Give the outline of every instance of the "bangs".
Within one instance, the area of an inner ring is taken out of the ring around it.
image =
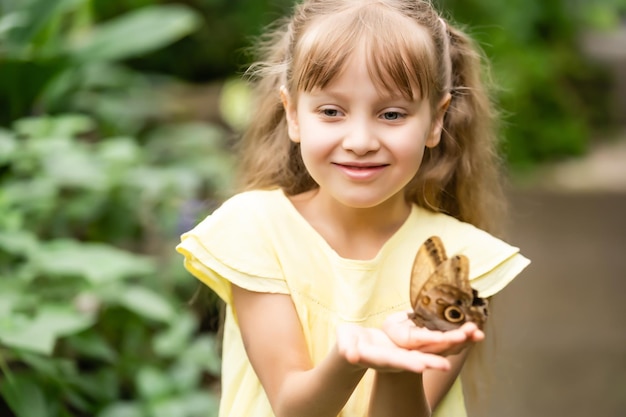
[[[396,95],[395,92],[407,99],[415,100],[417,94],[421,98],[430,96],[429,86],[435,85],[435,66],[433,47],[426,30],[413,21],[380,5],[370,5],[346,10],[338,13],[327,15],[315,22],[308,28],[296,48],[292,65],[292,91],[302,91],[309,92],[315,89],[323,89],[335,78],[340,75],[354,52],[365,51],[369,74],[381,95]]]

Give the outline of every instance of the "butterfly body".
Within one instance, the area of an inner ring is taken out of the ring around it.
[[[445,331],[455,329],[469,321],[476,323],[478,327],[482,328],[487,317],[487,301],[479,297],[476,291],[469,284],[469,260],[464,255],[458,255],[448,258],[440,238],[433,236],[427,240],[419,249],[415,259],[412,271],[410,289],[411,303],[414,311],[408,315],[418,326],[434,330]]]

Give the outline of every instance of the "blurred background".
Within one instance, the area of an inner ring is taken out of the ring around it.
[[[264,26],[291,10],[293,0],[0,0],[0,417],[209,417],[216,414],[220,362],[216,334],[220,311],[211,296],[189,307],[198,286],[173,250],[180,236],[232,192],[232,144],[248,120],[247,88],[238,78],[252,58],[246,51]],[[504,116],[502,148],[509,168],[512,208],[508,239],[535,262],[502,293],[497,317],[498,354],[493,361],[498,383],[492,399],[490,416],[626,416],[626,255],[626,0],[438,0],[446,17],[466,26],[492,61],[492,76],[499,87],[496,98]]]

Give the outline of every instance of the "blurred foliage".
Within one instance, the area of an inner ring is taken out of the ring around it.
[[[220,371],[214,333],[199,332],[201,321],[180,301],[189,298],[196,286],[173,255],[175,236],[195,222],[202,204],[191,205],[196,196],[228,188],[229,158],[223,147],[222,134],[212,126],[199,124],[167,125],[153,131],[143,148],[133,137],[99,137],[96,122],[87,116],[70,114],[51,117],[36,117],[16,120],[11,130],[0,130],[0,170],[0,346],[3,375],[0,381],[0,393],[16,417],[50,416],[207,416],[215,409],[216,398],[206,391],[203,382],[214,380]]]
[[[242,70],[249,62],[249,57],[241,50],[250,46],[252,38],[259,35],[264,27],[288,12],[293,4],[293,0],[115,0],[94,0],[95,13],[104,18],[108,18],[150,4],[186,4],[201,16],[203,23],[199,29],[170,47],[131,61],[134,68],[146,70],[158,69],[165,72],[190,81],[199,82],[227,77]]]
[[[198,15],[190,9],[179,5],[155,5],[142,8],[103,22],[95,23],[90,0],[2,0],[0,6],[0,106],[3,110],[0,114],[0,125],[6,125],[14,119],[37,112],[57,112],[73,108],[84,111],[85,101],[110,99],[117,96],[117,108],[124,109],[113,116],[121,116],[128,108],[128,104],[145,105],[149,102],[133,103],[132,92],[125,91],[129,84],[137,85],[130,70],[115,65],[120,61],[158,49],[188,34],[198,27],[200,21]],[[122,98],[131,100],[125,106]]]
[[[4,128],[0,128],[0,376],[0,415],[23,417],[92,416],[102,417],[209,416],[216,411],[217,397],[209,388],[218,380],[220,363],[214,332],[207,332],[207,321],[185,304],[198,285],[185,272],[173,250],[181,231],[188,229],[229,186],[232,161],[224,129],[201,121],[166,121],[154,87],[173,82],[170,76],[153,76],[127,68],[122,61],[163,47],[198,28],[198,14],[181,5],[149,5],[103,22],[95,20],[89,0],[1,0],[0,7],[0,116]]]
[[[568,155],[581,155],[586,151],[594,129],[606,128],[611,123],[609,107],[610,80],[604,69],[588,60],[580,51],[579,41],[584,31],[592,28],[606,30],[615,29],[620,22],[620,14],[626,13],[625,0],[602,0],[580,1],[555,0],[547,2],[539,0],[513,0],[506,2],[495,0],[439,0],[441,4],[457,22],[463,22],[483,47],[493,66],[493,76],[500,91],[497,98],[503,111],[504,126],[504,151],[514,168],[526,167],[535,163]]]

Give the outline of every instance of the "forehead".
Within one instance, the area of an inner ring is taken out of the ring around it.
[[[343,66],[335,76],[324,86],[314,86],[308,93],[325,96],[329,95],[331,96],[345,99],[359,97],[372,97],[374,94],[379,100],[398,99],[407,99],[412,100],[420,96],[419,91],[412,91],[414,97],[407,97],[400,89],[393,86],[387,89],[378,78],[372,74],[372,69],[368,58],[362,49],[354,50],[351,55],[347,57]]]
[[[367,13],[366,9],[325,16],[311,23],[297,43],[293,58],[290,85],[291,91],[309,91],[326,88],[331,82],[344,72],[349,62],[357,58],[362,62],[381,95],[402,95],[413,100],[417,94],[423,97],[428,95],[429,87],[433,82],[434,65],[431,40],[427,30],[408,18],[391,11],[384,13]]]

